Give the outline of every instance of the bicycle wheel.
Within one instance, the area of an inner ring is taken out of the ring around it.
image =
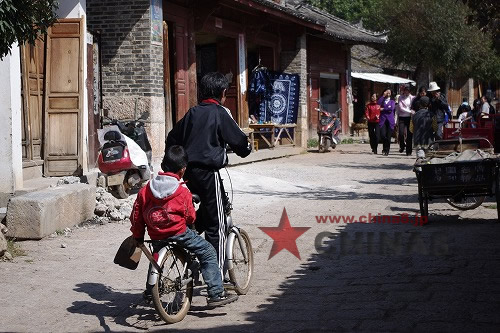
[[[247,293],[249,289],[253,272],[253,251],[250,239],[246,231],[241,229],[239,230],[241,237],[241,246],[237,236],[233,244],[232,251],[232,269],[227,270],[231,281],[234,285],[234,288],[238,295],[243,295]],[[248,260],[245,260],[244,253],[246,254]]]
[[[474,209],[478,207],[484,202],[485,198],[484,196],[479,196],[475,197],[469,197],[463,198],[460,200],[455,200],[454,198],[450,198],[446,199],[448,204],[455,208],[459,209],[460,210],[467,210]]]
[[[190,307],[193,291],[193,284],[192,280],[188,283],[183,283],[187,277],[183,273],[184,264],[186,260],[184,252],[173,250],[167,253],[163,259],[160,266],[162,270],[159,275],[152,292],[154,307],[162,319],[168,323],[175,323],[181,321],[186,315]]]
[[[418,188],[418,194],[419,204],[421,216],[425,216],[428,217],[428,199],[425,195],[421,185],[419,183]]]

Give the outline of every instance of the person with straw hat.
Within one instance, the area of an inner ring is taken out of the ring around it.
[[[436,82],[430,82],[429,87],[427,90],[430,95],[430,108],[431,112],[433,112],[436,117],[437,123],[437,130],[435,134],[435,139],[440,141],[443,137],[443,130],[446,112],[449,116],[449,109],[447,101],[445,96],[440,92],[440,88]]]

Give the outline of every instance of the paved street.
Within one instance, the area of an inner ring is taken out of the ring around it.
[[[112,260],[120,243],[128,234],[128,222],[76,228],[66,235],[20,243],[28,256],[14,258],[14,262],[0,262],[0,303],[7,305],[0,310],[0,331],[60,332],[103,331],[176,331],[235,332],[408,331],[498,332],[500,327],[500,225],[491,198],[476,210],[460,212],[443,203],[430,203],[430,222],[422,227],[409,224],[318,223],[316,216],[393,216],[395,221],[402,213],[413,219],[418,212],[417,186],[412,167],[413,159],[397,153],[395,145],[391,156],[371,155],[369,145],[339,145],[335,151],[324,154],[312,152],[292,157],[237,166],[229,169],[234,189],[234,222],[245,227],[252,239],[255,259],[255,275],[249,294],[224,308],[207,310],[203,289],[196,289],[191,310],[182,322],[167,326],[156,316],[154,309],[142,303],[141,295],[145,282],[147,267],[144,256],[137,270],[130,271],[113,264]],[[310,227],[296,242],[301,260],[285,249],[268,260],[273,240],[257,227],[277,227],[283,211],[285,207],[292,227]]]

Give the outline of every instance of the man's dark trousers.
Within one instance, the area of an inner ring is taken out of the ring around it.
[[[207,241],[213,245],[217,253],[218,262],[223,278],[224,274],[225,250],[227,226],[226,216],[224,208],[228,204],[222,181],[218,170],[190,166],[188,165],[184,178],[187,186],[192,193],[200,196],[201,202],[200,206],[197,212],[195,223],[196,229],[199,233],[205,232],[205,237]]]
[[[410,129],[410,127],[411,117],[399,117],[398,123],[398,127],[399,133],[398,139],[400,147],[400,150],[403,151],[406,149],[406,154],[409,155],[412,153],[412,134],[409,129]]]

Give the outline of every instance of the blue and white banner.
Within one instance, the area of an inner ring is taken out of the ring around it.
[[[299,75],[293,74],[270,72],[270,79],[273,90],[269,97],[263,99],[260,104],[259,113],[259,123],[271,122],[275,124],[280,124],[297,123],[297,118],[300,92]]]

